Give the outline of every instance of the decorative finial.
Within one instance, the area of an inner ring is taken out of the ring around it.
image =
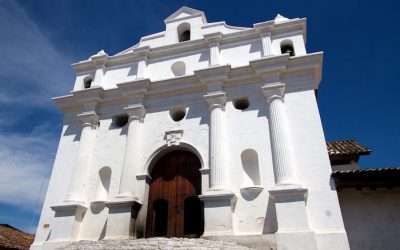
[[[103,49],[101,50],[97,53],[91,56],[92,57],[88,58],[93,60],[93,58],[103,57],[106,56],[108,57],[108,55]]]
[[[279,23],[284,22],[289,20],[289,19],[283,16],[278,13],[274,20],[275,23]]]

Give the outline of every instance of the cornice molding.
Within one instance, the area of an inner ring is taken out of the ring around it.
[[[286,91],[298,91],[302,89],[310,89],[312,83],[315,90],[317,89],[321,77],[323,53],[319,52],[300,56],[290,57],[287,55],[272,56],[250,61],[248,66],[233,68],[229,65],[216,66],[194,71],[194,74],[185,76],[155,81],[148,79],[142,79],[116,84],[118,88],[104,90],[100,87],[70,92],[73,94],[64,96],[53,98],[60,110],[67,112],[73,110],[79,110],[86,101],[92,101],[111,104],[116,102],[120,103],[121,99],[125,99],[125,104],[136,104],[131,102],[134,97],[136,101],[144,100],[150,97],[171,96],[181,93],[185,93],[198,92],[207,93],[222,91],[225,87],[230,85],[251,84],[271,84],[282,81],[282,79],[300,77],[304,78],[299,84],[294,87],[286,83]]]
[[[224,82],[228,79],[228,75],[231,70],[231,65],[220,65],[216,66],[212,66],[204,69],[194,71],[194,73],[199,79],[203,84],[206,84],[218,82]]]
[[[139,79],[132,81],[120,83],[116,84],[122,95],[128,98],[131,98],[135,96],[140,96],[145,95],[148,91],[151,83],[150,79],[146,78],[142,79]]]

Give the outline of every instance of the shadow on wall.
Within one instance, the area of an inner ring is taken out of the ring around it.
[[[269,197],[268,204],[265,218],[263,230],[263,234],[271,234],[276,232],[278,227],[276,215],[275,202],[270,198]]]
[[[200,106],[201,105],[190,106],[187,110],[186,119],[191,119],[200,118],[200,122],[198,123],[201,125],[210,123],[209,122],[209,117],[210,115],[208,111],[208,107],[206,101],[204,101],[204,104]],[[205,111],[207,112],[204,112]]]
[[[134,63],[134,64],[130,66],[127,76],[130,77],[137,76],[137,63]]]
[[[68,124],[66,129],[63,135],[64,136],[75,136],[73,140],[74,141],[80,141],[81,128],[81,124],[79,122],[76,122]]]

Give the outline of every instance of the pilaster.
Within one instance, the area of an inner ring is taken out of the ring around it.
[[[133,51],[138,57],[137,75],[137,79],[144,79],[148,77],[147,72],[147,65],[148,55],[150,51],[150,47],[148,46],[144,46],[146,47],[135,48]]]
[[[263,93],[267,100],[269,112],[269,123],[272,152],[274,163],[274,168],[276,183],[277,185],[298,183],[295,176],[295,172],[294,159],[290,135],[284,104],[284,99],[285,85],[279,82],[276,83],[266,84],[261,87]]]
[[[124,108],[124,111],[128,114],[129,118],[128,123],[128,129],[125,150],[120,186],[119,194],[118,197],[129,197],[134,200],[138,200],[135,195],[136,185],[136,168],[138,168],[139,158],[140,158],[139,151],[140,144],[141,138],[141,129],[144,117],[146,113],[145,107],[141,104],[137,104],[133,105],[130,105]]]
[[[215,32],[217,33],[212,33],[204,35],[205,40],[208,42],[210,50],[210,60],[209,65],[212,66],[216,66],[220,64],[219,55],[219,41],[220,41],[222,37],[222,33],[220,32]]]
[[[68,193],[65,201],[74,202],[85,203],[84,190],[83,186],[86,180],[87,173],[90,165],[90,161],[92,152],[93,142],[99,118],[95,111],[89,111],[78,114],[77,118],[81,121],[82,125],[79,148],[75,163],[70,185]]]
[[[204,97],[207,102],[209,106],[210,114],[209,140],[210,146],[209,144],[210,171],[211,169],[210,178],[210,190],[219,190],[227,188],[226,171],[224,164],[224,152],[223,129],[224,126],[223,121],[223,114],[225,106],[226,100],[226,96],[225,92],[218,92],[220,93],[215,93],[204,95]]]
[[[270,32],[264,32],[260,34],[262,45],[262,56],[264,57],[273,55],[272,52],[271,34]]]
[[[91,59],[95,66],[95,75],[93,81],[93,86],[102,86],[103,78],[106,72],[106,64],[108,61],[108,55],[102,50],[96,54],[89,58]]]

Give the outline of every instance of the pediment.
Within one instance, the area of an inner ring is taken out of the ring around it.
[[[181,19],[190,17],[191,16],[195,17],[196,16],[201,16],[203,20],[204,23],[207,23],[204,12],[194,9],[184,6],[183,6],[171,15],[164,20],[165,23],[169,23],[175,21],[181,20]]]

